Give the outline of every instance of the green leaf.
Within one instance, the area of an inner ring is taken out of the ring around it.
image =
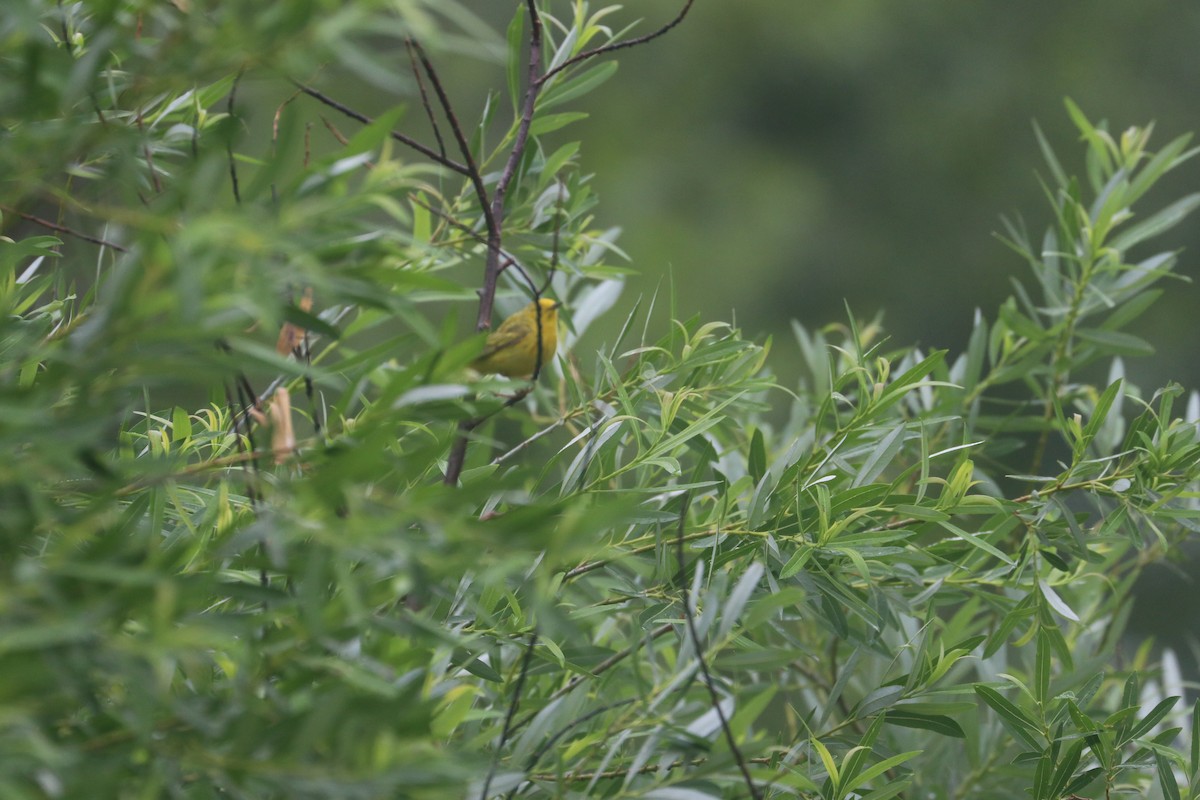
[[[1170,762],[1163,754],[1155,752],[1155,758],[1156,768],[1162,793],[1165,800],[1180,800],[1180,791]]]
[[[1162,700],[1130,729],[1125,738],[1129,740],[1135,740],[1145,735],[1167,715],[1180,699],[1177,695]]]
[[[1180,223],[1200,205],[1200,193],[1194,193],[1174,202],[1141,222],[1132,226],[1111,241],[1110,246],[1121,253],[1145,240],[1162,234]]]
[[[603,61],[585,70],[580,74],[562,83],[557,83],[545,91],[543,95],[539,98],[537,108],[541,111],[571,101],[589,93],[614,75],[618,67],[618,61]]]
[[[1100,328],[1080,328],[1075,331],[1079,339],[1090,344],[1097,345],[1105,355],[1147,356],[1155,354],[1154,348],[1146,341],[1132,334]]]
[[[539,136],[556,131],[570,124],[587,118],[589,114],[581,112],[564,112],[562,113],[536,116],[530,126],[529,136]]]
[[[937,521],[938,524],[972,546],[995,557],[1010,566],[1015,566],[1015,562],[996,547],[987,542],[983,537],[970,533],[947,521]]]
[[[903,447],[906,425],[902,424],[891,429],[888,433],[884,435],[872,450],[857,472],[851,485],[856,488],[874,482],[879,475],[886,469]]]
[[[965,738],[966,734],[955,720],[945,715],[940,715],[917,713],[905,710],[901,707],[893,707],[886,712],[885,722],[902,727],[931,731],[940,735],[953,738]]]
[[[921,754],[921,750],[904,752],[887,758],[867,769],[857,776],[848,780],[841,788],[843,792],[851,792],[864,785],[880,775]]]
[[[1040,751],[1042,747],[1036,738],[1039,733],[1039,729],[1035,721],[1017,706],[990,687],[977,683],[974,688],[977,695],[998,714],[1002,722],[1008,730],[1019,738],[1031,749]]]

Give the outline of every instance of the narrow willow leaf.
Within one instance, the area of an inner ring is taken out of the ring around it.
[[[723,640],[733,628],[745,607],[758,585],[765,570],[764,566],[760,562],[754,561],[745,570],[723,606],[721,621],[717,631],[717,640]]]
[[[1161,701],[1129,730],[1127,738],[1131,740],[1137,739],[1145,735],[1167,715],[1180,699],[1176,696],[1167,698]]]
[[[1171,763],[1161,752],[1155,752],[1155,761],[1160,786],[1165,800],[1180,800],[1181,796]]]
[[[904,710],[900,707],[894,707],[886,712],[885,721],[889,724],[905,727],[931,731],[943,736],[962,739],[967,736],[959,724],[953,719],[944,715],[914,713]]]
[[[1032,749],[1041,751],[1042,746],[1035,738],[1039,730],[1037,724],[1022,710],[991,687],[978,684],[974,687],[978,696],[998,714],[1001,720],[1010,731],[1021,739]]]
[[[923,751],[918,750],[904,752],[883,760],[864,771],[855,777],[847,779],[845,783],[841,788],[845,792],[851,792],[886,772],[921,754]]]
[[[1062,616],[1073,622],[1080,622],[1080,618],[1070,607],[1044,579],[1039,579],[1038,584],[1042,595],[1053,609]]]
[[[860,487],[872,482],[883,472],[900,451],[904,443],[905,423],[895,427],[883,436],[865,460],[855,476],[851,486]]]
[[[937,523],[969,544],[993,556],[1011,566],[1015,566],[1015,562],[996,547],[987,542],[983,537],[970,533],[947,521],[937,521]]]

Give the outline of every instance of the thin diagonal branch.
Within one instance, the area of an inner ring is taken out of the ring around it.
[[[491,417],[523,400],[534,388],[532,383],[508,397],[501,406],[477,418],[463,420],[459,422],[455,439],[447,458],[447,466],[443,482],[448,485],[456,485],[464,464],[469,434]]]
[[[419,42],[411,38],[407,41],[415,52],[429,79],[449,124],[467,168],[466,175],[473,187],[485,219],[485,224],[490,234],[494,234],[498,241],[500,234],[499,219],[494,213],[494,208],[489,199],[480,170],[474,160],[469,143],[453,109],[449,98],[432,63]]]
[[[530,633],[528,644],[522,659],[512,698],[507,711],[500,739],[494,752],[493,757],[480,794],[480,800],[487,800],[491,784],[502,752],[514,728],[513,722],[520,700],[522,689],[527,676],[533,652],[538,640],[538,633],[534,631]]]
[[[492,196],[491,215],[495,228],[489,228],[489,237],[484,279],[477,322],[477,330],[484,330],[490,327],[496,285],[500,273],[501,229],[504,217],[504,205],[507,193],[527,146],[537,98],[541,89],[540,83],[543,36],[541,19],[536,7],[536,0],[526,0],[531,26],[527,84],[513,145]]]
[[[685,621],[696,655],[697,661],[731,753],[742,774],[751,796],[755,800],[761,800],[761,795],[750,774],[744,757],[740,750],[721,705],[720,700],[703,654],[703,646],[698,633],[691,608],[689,585],[686,575],[686,561],[684,551],[684,531],[690,496],[689,492],[683,495],[676,541],[678,566],[681,577],[680,589]]]
[[[439,125],[429,100],[425,85],[418,67],[413,40],[407,37],[405,42],[414,76],[425,111],[430,123],[441,154],[446,156],[446,147],[440,131]]]
[[[565,735],[578,726],[604,713],[633,703],[636,698],[629,698],[617,702],[604,705],[574,719],[547,739],[528,759],[524,768],[526,773],[531,772],[541,758]],[[506,800],[514,800],[524,783],[517,783],[506,796]]]
[[[642,645],[643,640],[639,639],[636,643],[616,653],[598,665],[588,673],[578,675],[561,688],[545,699],[546,705],[564,696],[588,679],[595,678],[612,668],[631,655]],[[650,643],[673,630],[673,623],[666,623],[651,631],[646,638]],[[534,719],[535,714],[531,712],[516,723],[514,729],[522,727]]]
[[[0,205],[0,210],[13,214],[25,220],[54,231],[121,252],[128,252],[127,248],[109,241],[89,235],[30,214],[24,213],[5,205]]]
[[[231,134],[227,142],[227,154],[233,195],[236,203],[241,204],[240,188],[233,146],[233,137]],[[227,112],[231,123],[236,124],[235,110],[236,94],[244,71],[240,68],[229,91],[227,103]]]
[[[450,158],[406,135],[395,131],[390,131],[390,137],[406,145],[429,158],[435,162],[457,173],[464,175],[469,175],[468,167]],[[324,104],[363,124],[372,124],[373,119],[350,108],[317,90],[293,80],[292,83],[302,92]]]
[[[658,29],[646,35],[605,45],[579,54],[565,61],[553,69],[547,72],[538,79],[539,83],[544,83],[557,74],[574,65],[597,56],[619,50],[640,45],[662,36],[682,22],[689,12],[695,0],[687,0],[681,11],[674,19]]]

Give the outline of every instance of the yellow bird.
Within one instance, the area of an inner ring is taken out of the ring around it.
[[[483,353],[470,366],[482,373],[493,373],[512,378],[530,379],[535,369],[545,369],[555,354],[557,343],[559,301],[541,297],[505,319],[497,329],[488,335]],[[538,359],[539,339],[541,355]]]

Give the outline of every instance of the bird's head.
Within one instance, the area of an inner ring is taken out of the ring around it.
[[[557,311],[562,305],[559,301],[549,298],[542,297],[538,299],[535,304],[531,304],[530,308],[531,312],[535,307],[540,313],[542,319],[551,322],[557,321]]]

